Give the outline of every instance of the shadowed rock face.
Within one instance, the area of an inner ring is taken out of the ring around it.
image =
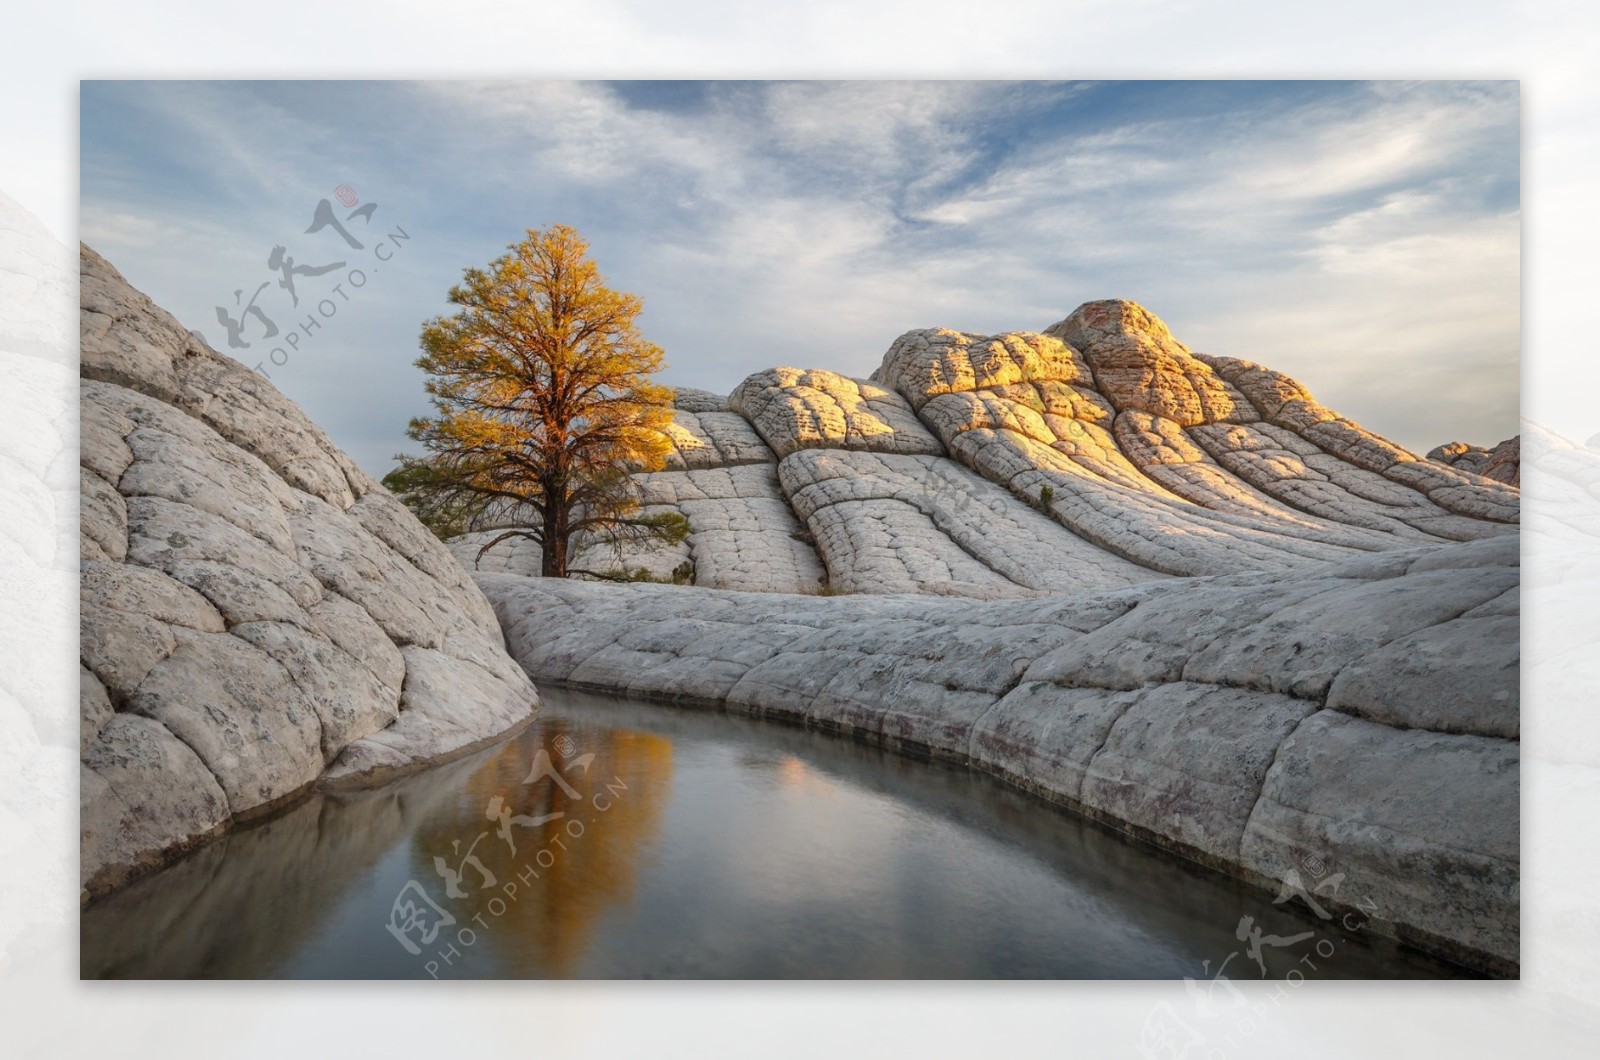
[[[1249,362],[1192,353],[1152,313],[1128,301],[1089,302],[1045,332],[983,336],[942,329],[910,331],[894,342],[869,381],[784,367],[755,374],[725,401],[700,390],[681,394],[666,469],[638,478],[649,511],[679,511],[692,527],[687,543],[672,550],[619,553],[589,565],[646,567],[659,576],[692,559],[697,586],[754,591],[884,593],[906,592],[996,598],[1113,588],[1178,576],[1292,569],[1433,543],[1476,540],[1516,532],[1520,498],[1499,446],[1495,465],[1462,450],[1424,460],[1320,405],[1294,380]],[[485,553],[477,570],[537,574],[537,553],[508,541]],[[472,534],[451,545],[469,567],[488,535]]]
[[[355,782],[450,755],[512,729],[538,709],[537,692],[509,656],[485,598],[450,554],[403,506],[361,471],[263,377],[207,348],[88,248],[81,248],[81,880],[87,894],[102,891],[217,832],[235,817],[261,812],[323,779]]]

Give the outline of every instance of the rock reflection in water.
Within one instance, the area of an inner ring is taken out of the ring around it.
[[[89,906],[81,918],[84,977],[942,977],[1205,977],[1225,960],[1234,979],[1259,974],[1234,932],[1244,914],[1265,934],[1287,939],[1314,930],[1334,951],[1309,977],[1434,978],[1457,972],[1378,938],[1340,932],[1301,908],[1140,847],[975,772],[914,761],[839,738],[739,717],[546,690],[546,717],[515,740],[373,792],[316,795],[273,820],[236,832],[168,869]],[[413,881],[452,923],[411,954],[388,929],[397,897]],[[1307,944],[1262,950],[1269,976],[1281,977],[1309,952]],[[452,897],[434,859],[459,877]],[[552,768],[538,776],[540,751]]]
[[[453,937],[447,930],[427,952],[410,957],[385,928],[395,892],[414,879],[462,926],[475,930],[477,949],[493,951],[495,974],[539,978],[570,976],[604,910],[631,900],[638,866],[650,850],[672,782],[672,743],[648,732],[576,726],[560,718],[545,721],[510,742],[373,792],[316,794],[269,821],[233,832],[170,868],[97,902],[84,911],[81,923],[82,977],[206,978],[418,976]],[[540,748],[556,763],[593,753],[585,771],[562,770],[562,784],[550,776],[525,784]],[[488,876],[467,867],[452,901],[434,865],[437,857],[453,870],[472,845]],[[510,827],[516,857],[485,810],[497,796],[509,815],[544,823]],[[591,820],[576,839],[568,833],[571,820]],[[535,859],[541,850],[551,852],[548,868]],[[439,960],[442,974],[459,967]],[[386,893],[376,881],[395,881]],[[606,811],[592,807],[598,793]]]

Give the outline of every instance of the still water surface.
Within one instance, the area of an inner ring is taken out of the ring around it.
[[[493,977],[1193,978],[1205,982],[1223,963],[1234,980],[1263,974],[1236,931],[1246,915],[1265,940],[1317,933],[1293,944],[1259,946],[1268,978],[1297,967],[1310,978],[1440,978],[1458,971],[1376,937],[1342,932],[1299,907],[1135,844],[973,771],[912,760],[831,736],[733,716],[635,703],[551,689],[540,722],[503,744],[374,791],[317,795],[272,820],[238,830],[171,867],[87,907],[81,918],[84,977],[488,978]]]

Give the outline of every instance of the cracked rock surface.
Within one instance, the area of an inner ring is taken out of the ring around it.
[[[1427,458],[1461,470],[1469,471],[1489,479],[1520,487],[1521,477],[1521,440],[1520,435],[1505,440],[1490,448],[1459,442],[1448,443],[1429,451]]]
[[[233,819],[265,811],[321,781],[358,781],[439,759],[491,739],[531,717],[539,705],[534,685],[507,654],[493,612],[459,563],[402,505],[366,475],[265,378],[207,348],[87,247],[81,249],[81,884],[86,894],[104,891],[220,831]]]

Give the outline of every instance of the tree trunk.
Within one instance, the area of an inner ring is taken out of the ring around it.
[[[541,542],[542,576],[565,578],[567,574],[567,555],[569,512],[567,505],[562,502],[552,502],[548,504]]]

